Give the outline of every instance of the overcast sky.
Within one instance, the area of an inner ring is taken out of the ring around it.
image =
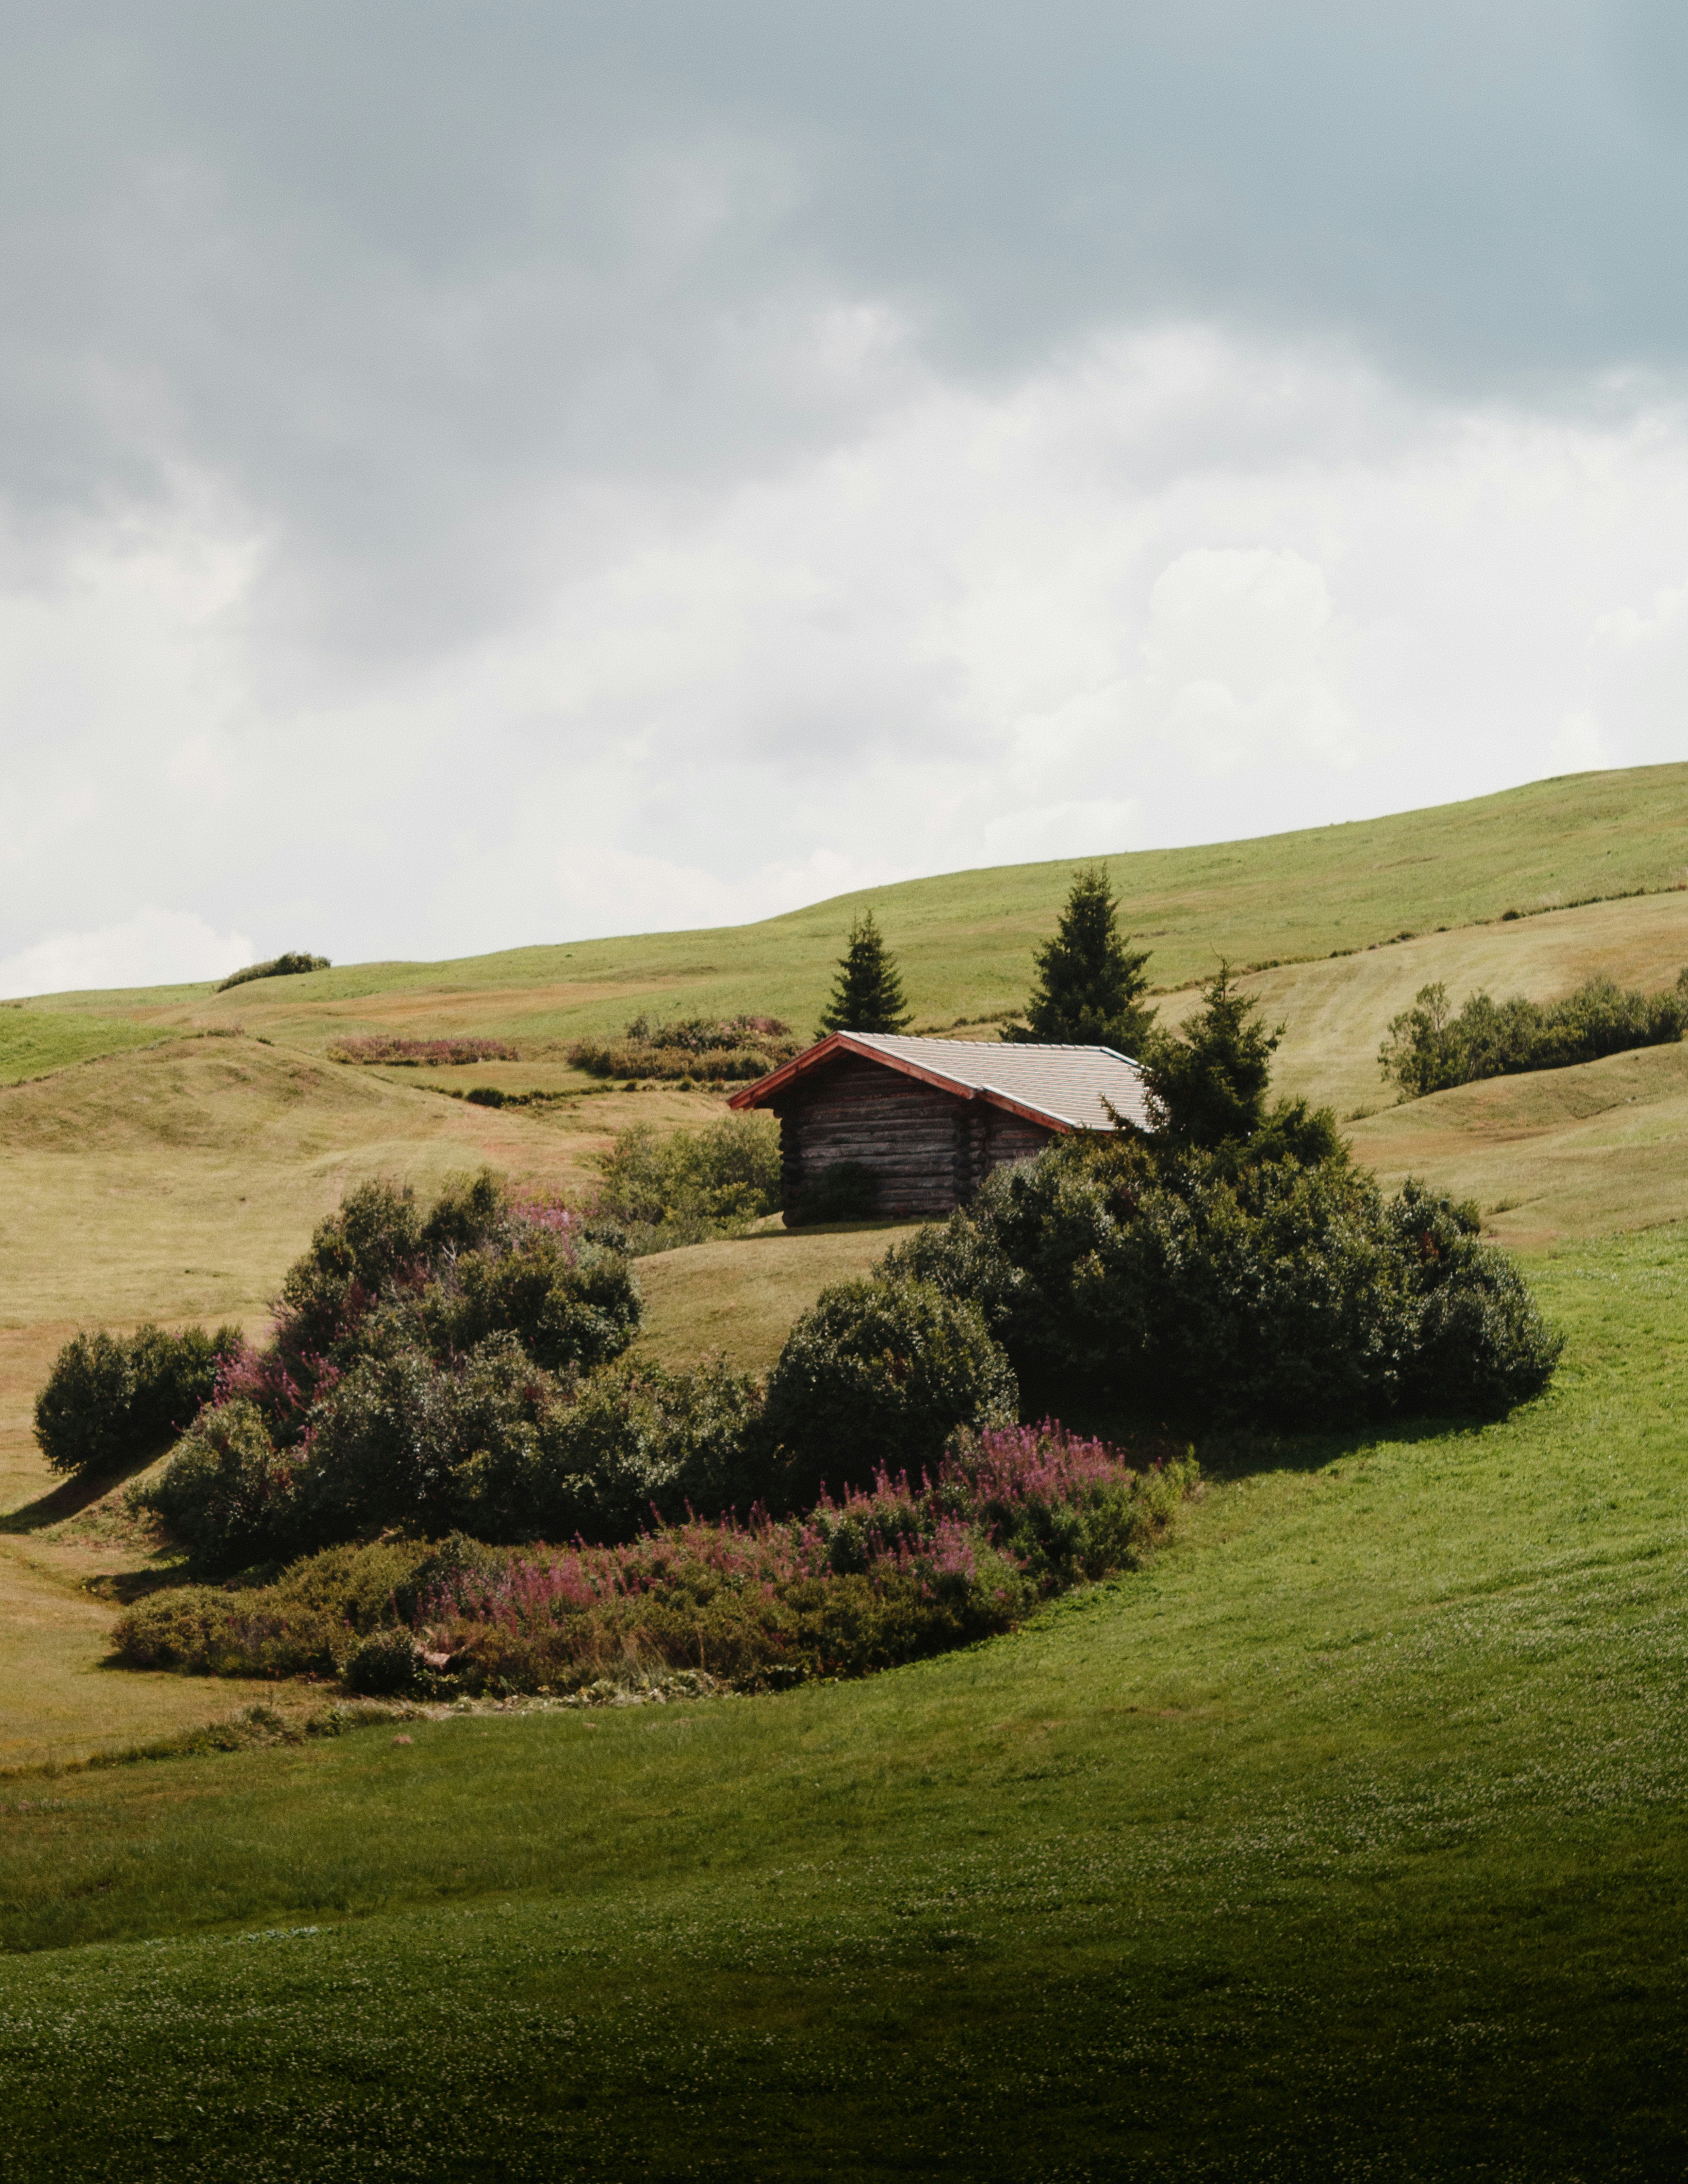
[[[1688,756],[1688,16],[1678,8],[1423,0],[1391,6],[865,0],[832,8],[676,0],[79,6],[0,4],[0,992],[210,975],[293,945],[351,961],[755,917],[862,883],[961,866],[1258,833],[1478,794],[1553,772]]]

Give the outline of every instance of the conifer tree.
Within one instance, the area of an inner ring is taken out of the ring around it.
[[[850,1031],[887,1034],[901,1031],[911,1020],[895,965],[871,911],[860,917],[851,928],[846,956],[840,959],[833,994],[821,1021],[822,1032]]]
[[[1143,1056],[1144,1079],[1157,1138],[1168,1146],[1211,1148],[1250,1141],[1268,1121],[1266,1104],[1273,1053],[1283,1034],[1282,1027],[1269,1031],[1256,1019],[1259,1002],[1238,992],[1224,963],[1202,986],[1202,1005],[1177,1034],[1156,1034]]]
[[[1027,1028],[1004,1035],[1024,1042],[1105,1045],[1134,1058],[1151,1034],[1155,1012],[1140,1003],[1149,984],[1145,969],[1150,951],[1133,949],[1117,928],[1117,900],[1111,891],[1104,867],[1083,870],[1075,878],[1053,939],[1033,952],[1038,978],[1026,1007]]]

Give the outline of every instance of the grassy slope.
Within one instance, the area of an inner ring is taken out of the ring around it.
[[[1656,1049],[1569,1070],[1488,1082],[1399,1106],[1375,1060],[1390,1022],[1428,982],[1442,981],[1457,1003],[1475,987],[1552,1000],[1598,972],[1646,990],[1670,985],[1688,958],[1688,894],[1669,894],[1441,933],[1348,957],[1266,972],[1244,983],[1262,1000],[1267,1018],[1288,1028],[1277,1061],[1280,1086],[1332,1105],[1348,1121],[1357,1151],[1389,1181],[1413,1172],[1479,1199],[1501,1241],[1529,1245],[1688,1217],[1688,1047]],[[1178,995],[1163,1006],[1175,1018],[1194,998]]]
[[[1681,1889],[1688,1863],[1688,1746],[1680,1696],[1688,1577],[1688,1471],[1676,1412],[1688,1351],[1688,1237],[1675,1230],[1567,1251],[1537,1270],[1573,1344],[1561,1383],[1540,1406],[1484,1431],[1284,1446],[1212,1492],[1156,1566],[1058,1607],[1022,1637],[861,1685],[657,1712],[417,1724],[311,1749],[0,1784],[0,1918],[14,1947],[55,1951],[0,1962],[0,2136],[20,2177],[696,2176],[1653,2177],[1683,2173]]]
[[[117,1052],[156,1038],[156,1031],[128,1017],[26,1007],[16,1003],[0,1006],[0,1084],[8,1084],[57,1071],[94,1056]]]
[[[805,1028],[816,1019],[851,916],[872,906],[902,962],[912,1004],[922,1020],[943,1024],[1019,1006],[1028,990],[1033,945],[1047,935],[1075,867],[1067,861],[953,874],[869,890],[746,927],[530,947],[448,962],[356,965],[293,979],[256,981],[219,995],[205,986],[54,996],[42,1006],[168,1024],[240,1022],[316,1049],[351,1030],[497,1033],[535,1040],[617,1028],[635,1009],[655,1004],[677,1012],[771,1010]],[[1674,887],[1687,878],[1688,765],[1562,777],[1457,805],[1243,842],[1128,854],[1107,861],[1132,925],[1154,945],[1154,975],[1172,985],[1205,973],[1220,955],[1239,962],[1323,956],[1389,937],[1629,889]]]
[[[542,1117],[469,1108],[428,1092],[428,1081],[580,1081],[555,1062],[427,1072],[325,1067],[315,1054],[335,1029],[321,995],[360,1020],[436,1030],[616,1019],[656,973],[703,979],[682,1005],[742,1006],[800,966],[818,995],[845,904],[730,933],[590,944],[575,985],[538,990],[521,983],[574,961],[570,950],[526,950],[477,963],[342,972],[248,985],[214,1000],[192,988],[148,996],[136,1020],[111,1015],[137,996],[94,997],[94,1011],[0,1011],[0,1057],[8,1023],[97,1042],[103,1025],[161,1044],[0,1091],[0,1509],[28,1535],[0,1529],[0,1618],[38,1635],[14,1654],[10,1755],[83,1749],[180,1719],[175,1683],[131,1684],[136,1715],[96,1673],[104,1626],[81,1588],[90,1571],[122,1564],[57,1522],[30,1430],[31,1404],[53,1352],[77,1323],[259,1318],[281,1272],[347,1184],[378,1170],[412,1174],[423,1187],[482,1159],[532,1179],[577,1189],[610,1132],[637,1116],[666,1124],[705,1120],[719,1104],[704,1095],[594,1093]],[[1605,886],[1670,883],[1688,768],[1560,782],[1438,812],[1239,845],[1117,861],[1117,869],[1173,973],[1199,967],[1202,933],[1242,957],[1339,945],[1345,932],[1390,931]],[[1361,1122],[1356,1143],[1388,1175],[1409,1168],[1479,1196],[1502,1237],[1529,1242],[1688,1214],[1688,1084],[1680,1054],[1658,1052],[1579,1071],[1472,1089]],[[1291,1028],[1281,1057],[1283,1082],[1350,1111],[1380,1102],[1373,1056],[1388,1017],[1429,978],[1557,993],[1598,967],[1642,985],[1667,983],[1688,953],[1688,894],[1667,894],[1448,933],[1262,974],[1252,982]],[[678,1362],[717,1346],[747,1363],[766,1363],[788,1322],[827,1279],[858,1271],[879,1246],[861,1236],[708,1247],[651,1263],[649,1353]],[[1070,867],[1049,866],[924,883],[876,897],[933,1013],[947,1020],[1025,977],[1032,937],[1048,925]],[[249,1039],[167,1040],[172,1025],[245,1017],[276,1045]]]

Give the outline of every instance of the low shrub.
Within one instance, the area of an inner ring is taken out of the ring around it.
[[[299,975],[331,967],[330,959],[303,952],[288,952],[274,958],[239,970],[217,984],[214,990],[223,991],[254,980],[270,978]]]
[[[725,1116],[700,1130],[659,1134],[649,1124],[635,1124],[618,1134],[609,1153],[601,1157],[598,1210],[627,1226],[635,1249],[648,1251],[732,1231],[778,1209],[782,1189],[778,1125],[767,1115]]]
[[[1379,1057],[1381,1074],[1398,1085],[1402,1100],[1496,1076],[1563,1067],[1650,1045],[1677,1042],[1688,1027],[1688,972],[1685,968],[1673,988],[1652,994],[1622,989],[1608,978],[1596,978],[1559,1002],[1543,1005],[1518,995],[1497,1003],[1481,989],[1471,994],[1457,1012],[1451,1011],[1445,986],[1438,983],[1420,989],[1412,1008],[1394,1017]]]
[[[298,1561],[270,1582],[254,1585],[185,1586],[154,1592],[127,1608],[113,1633],[115,1650],[130,1666],[276,1678],[341,1674],[365,1635],[406,1618],[407,1589],[431,1551],[418,1543],[384,1540],[358,1547],[338,1546]]]
[[[1072,1584],[1135,1567],[1167,1530],[1200,1476],[1188,1456],[1159,1445],[1136,1457],[1047,1423],[964,1437],[917,1487],[882,1473],[866,1488],[778,1523],[765,1517],[666,1525],[616,1548],[498,1549],[454,1535],[431,1550],[412,1549],[405,1575],[393,1582],[389,1545],[306,1558],[268,1585],[245,1591],[189,1587],[139,1603],[117,1625],[119,1652],[139,1666],[177,1665],[226,1674],[343,1673],[351,1687],[374,1696],[530,1689],[566,1692],[655,1673],[697,1671],[746,1690],[772,1688],[822,1676],[863,1674],[1011,1628],[1038,1601]],[[368,1606],[385,1585],[384,1615],[372,1625]],[[359,1565],[379,1559],[378,1578]]]
[[[415,1691],[423,1664],[413,1633],[398,1627],[387,1627],[373,1631],[359,1641],[348,1659],[343,1677],[348,1689],[357,1695],[375,1697],[403,1696]]]
[[[827,1485],[836,1490],[860,1485],[882,1468],[931,1467],[956,1430],[1006,1424],[1016,1416],[1017,1390],[1013,1371],[977,1306],[927,1283],[879,1279],[844,1283],[828,1289],[795,1324],[770,1376],[760,1437],[766,1453],[765,1485],[773,1507],[807,1507]]]
[[[179,1445],[165,1472],[139,1498],[160,1518],[198,1563],[214,1568],[237,1567],[294,1549],[297,1529],[293,1497],[294,1458],[276,1446],[265,1417],[255,1403],[239,1400],[206,1409]]]
[[[630,1022],[621,1039],[587,1039],[571,1045],[567,1055],[571,1066],[599,1078],[678,1079],[686,1078],[707,1082],[749,1081],[771,1072],[802,1050],[784,1023],[769,1016],[740,1016],[723,1022],[700,1018],[660,1022],[642,1015]]]
[[[343,1039],[327,1050],[330,1060],[364,1065],[410,1066],[460,1066],[491,1061],[514,1061],[519,1058],[517,1047],[498,1039],[464,1037],[424,1039],[382,1034],[372,1034]]]
[[[80,1332],[60,1350],[35,1403],[35,1436],[50,1468],[63,1474],[94,1473],[114,1469],[157,1451],[173,1434],[184,1429],[214,1392],[220,1370],[242,1350],[240,1330],[226,1325],[212,1335],[198,1327],[175,1335],[148,1323],[127,1339],[102,1330]]]

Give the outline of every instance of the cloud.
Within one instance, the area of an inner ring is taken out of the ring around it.
[[[1340,636],[1323,571],[1295,551],[1232,549],[1194,549],[1180,555],[1156,578],[1149,599],[1149,632],[1144,649],[1150,671],[1145,696],[1158,714],[1157,733],[1210,774],[1292,751],[1320,755],[1345,768],[1355,763],[1355,727],[1341,683]]]
[[[193,983],[220,978],[256,959],[250,942],[237,932],[220,935],[199,916],[148,905],[120,923],[91,931],[58,933],[0,960],[0,998],[25,997],[72,990]]]
[[[104,4],[22,20],[0,87],[0,916],[20,955],[60,933],[114,932],[159,901],[270,952],[428,956],[552,937],[765,915],[812,894],[933,869],[1263,831],[1494,789],[1596,749],[1612,764],[1679,755],[1688,683],[1688,299],[1658,276],[1688,211],[1681,41],[1663,9],[1550,1],[1522,36],[1510,11],[1197,5],[1156,15],[1058,0],[1039,18],[948,0],[816,14],[751,0],[624,11],[306,0],[286,20],[167,0],[146,21]]]

